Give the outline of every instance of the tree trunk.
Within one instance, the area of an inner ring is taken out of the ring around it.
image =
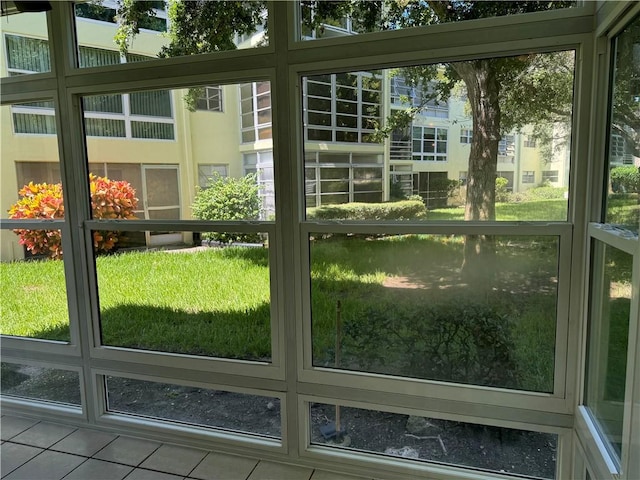
[[[500,138],[500,123],[501,115],[499,103],[499,86],[492,60],[478,60],[451,64],[465,83],[471,108],[473,124],[473,134],[468,165],[465,213],[465,220],[472,221],[495,220],[495,186],[497,167],[498,145]],[[492,237],[485,235],[467,235],[465,239],[464,256],[462,271],[470,283],[486,283],[495,259],[495,245]]]

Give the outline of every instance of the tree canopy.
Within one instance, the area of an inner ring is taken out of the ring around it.
[[[526,53],[517,56],[488,58],[402,68],[398,71],[410,85],[417,86],[425,93],[418,104],[404,110],[397,110],[379,126],[381,137],[388,136],[394,129],[406,128],[431,100],[446,102],[458,85],[464,85],[473,127],[467,177],[465,220],[495,220],[495,189],[498,155],[498,143],[504,133],[520,129],[526,125],[537,127],[537,134],[550,141],[550,125],[561,123],[569,124],[573,93],[574,52]],[[573,6],[573,1],[535,1],[387,0],[376,1],[346,0],[334,1],[300,0],[303,33],[321,35],[325,25],[340,25],[346,17],[350,19],[352,30],[358,33],[406,28],[500,16],[528,13]],[[237,35],[252,33],[262,24],[268,37],[268,25],[263,21],[266,5],[264,1],[194,1],[168,0],[168,13],[170,24],[168,35],[169,43],[159,52],[159,56],[176,56],[235,49]],[[117,39],[121,49],[126,50],[142,16],[153,14],[151,1],[120,0],[120,26]],[[493,250],[492,241],[486,237],[470,237],[464,246],[470,257],[479,258],[479,253]]]

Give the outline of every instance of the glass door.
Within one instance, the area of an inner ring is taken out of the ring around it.
[[[156,220],[180,220],[180,202],[179,175],[178,166],[168,165],[143,165],[143,199],[145,219]],[[147,245],[160,245],[172,243],[178,243],[182,241],[182,234],[174,232],[146,232]]]

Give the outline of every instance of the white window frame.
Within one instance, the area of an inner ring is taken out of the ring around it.
[[[209,85],[204,87],[203,95],[197,99],[197,102],[203,101],[207,106],[204,108],[199,108],[196,103],[196,110],[200,111],[223,112],[223,89],[221,85]]]
[[[431,162],[447,162],[448,158],[449,144],[449,128],[447,127],[414,125],[412,127],[412,161]],[[424,137],[426,129],[434,129],[434,152],[424,152],[424,145],[428,140]],[[445,153],[438,152],[438,148],[443,142],[445,145]],[[420,150],[417,151],[413,148],[416,141],[420,141]],[[438,138],[440,133],[446,133],[447,138],[443,140]],[[416,129],[420,130],[420,137],[415,137]]]
[[[371,103],[363,101],[363,91],[379,93],[380,99],[384,98],[382,87],[380,91],[363,88],[363,77],[373,78],[373,76],[369,71],[349,72],[358,76],[355,88],[338,84],[336,73],[330,74],[330,83],[320,82],[311,78],[303,78],[304,115],[305,139],[310,142],[324,142],[339,143],[348,145],[357,144],[377,145],[371,141],[365,141],[365,135],[371,135],[376,131],[365,126],[364,118],[372,118],[380,122],[379,118],[364,115],[366,106],[377,106],[382,112],[382,103]],[[322,111],[310,110],[308,103],[309,98],[315,98],[331,102],[331,109]],[[316,96],[308,93],[310,83],[330,86],[330,96]],[[338,87],[354,89],[357,100],[337,100],[336,92]],[[322,125],[310,124],[309,113],[330,115],[330,125],[326,126]],[[338,101],[348,103],[356,106],[356,113],[351,114],[338,112]],[[309,132],[310,129],[329,133],[329,140],[309,139]],[[356,119],[356,127],[338,126],[338,116]],[[350,134],[356,134],[357,140],[352,142],[339,139],[340,134]]]
[[[460,143],[463,144],[471,144],[473,136],[473,132],[472,128],[462,128],[460,132]]]
[[[557,478],[571,478],[570,461],[575,408],[581,308],[586,217],[580,208],[587,199],[590,141],[587,134],[592,92],[585,90],[595,72],[592,27],[594,20],[592,6],[579,4],[575,9],[480,20],[473,22],[376,34],[319,40],[315,45],[294,42],[296,28],[283,21],[296,16],[295,6],[284,2],[270,2],[270,45],[262,50],[207,55],[194,59],[178,58],[159,60],[152,65],[114,65],[95,72],[82,72],[65,63],[65,45],[73,45],[70,5],[54,1],[50,24],[59,26],[52,32],[56,72],[39,78],[3,81],[3,102],[27,102],[53,96],[60,111],[57,116],[60,156],[65,159],[63,181],[70,186],[69,218],[52,224],[64,229],[65,249],[78,253],[65,261],[70,296],[72,341],[69,346],[11,338],[3,339],[3,351],[19,358],[35,354],[42,363],[54,360],[83,368],[86,408],[79,420],[106,428],[123,428],[156,436],[171,434],[174,442],[242,448],[249,453],[294,462],[301,459],[311,465],[331,465],[354,472],[375,475],[395,474],[442,478],[479,478],[484,475],[467,469],[393,459],[311,446],[309,440],[310,423],[299,403],[320,399],[402,409],[449,419],[473,420],[488,425],[516,425],[541,431],[553,430],[560,433]],[[576,47],[581,61],[576,73],[573,128],[579,135],[572,142],[572,187],[569,201],[571,216],[567,222],[520,224],[516,222],[477,224],[358,224],[305,221],[302,209],[304,177],[299,159],[302,145],[300,78],[323,71],[356,70],[383,65],[440,62],[447,58],[470,59]],[[554,394],[532,393],[347,373],[312,366],[310,362],[311,332],[308,291],[309,265],[309,234],[316,232],[365,234],[376,233],[531,235],[552,235],[560,237],[559,316],[557,328]],[[125,225],[88,219],[88,201],[75,177],[85,164],[81,114],[71,106],[83,95],[118,92],[118,85],[126,85],[138,74],[136,88],[188,88],[196,79],[205,82],[246,81],[268,77],[274,89],[274,157],[275,181],[278,191],[277,222],[227,223],[132,221]],[[269,251],[272,283],[272,364],[264,365],[218,359],[201,359],[101,347],[94,318],[96,303],[95,267],[91,265],[90,241],[87,232],[107,225],[117,229],[201,231],[203,227],[268,233],[274,241]],[[212,385],[212,374],[221,388],[243,385],[257,392],[280,393],[283,399],[283,440],[278,447],[220,432],[209,435],[185,425],[178,426],[106,414],[100,392],[100,376],[116,371],[143,378],[188,376],[188,382]],[[31,410],[60,420],[66,417],[52,406],[27,405]],[[42,227],[42,222],[3,222],[2,229]],[[636,370],[634,395],[639,395],[640,375]],[[186,75],[185,66],[194,66]]]

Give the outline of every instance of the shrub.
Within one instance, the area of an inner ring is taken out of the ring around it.
[[[195,199],[192,208],[194,218],[202,220],[259,220],[261,201],[259,195],[259,189],[256,174],[250,174],[241,178],[223,177],[216,173],[204,189],[197,188]],[[202,234],[202,238],[224,243],[237,242],[245,242],[254,243],[260,241],[260,235],[252,233],[206,232]]]
[[[610,172],[611,186],[613,193],[640,193],[640,168],[630,165],[620,166],[612,168]]]
[[[92,211],[94,219],[130,219],[135,218],[133,213],[137,206],[137,199],[133,188],[127,181],[114,181],[104,177],[99,177],[89,174]],[[31,182],[18,191],[20,198],[9,210],[9,218],[16,219],[55,219],[64,217],[64,209],[62,185],[45,183],[37,184]],[[62,258],[61,232],[57,230],[37,230],[17,229],[13,231],[20,237],[20,244],[24,245],[28,251],[34,254],[42,254],[55,259]],[[119,237],[119,232],[97,231],[93,233],[95,253],[105,253],[111,251],[117,244]]]
[[[370,371],[429,379],[505,387],[515,387],[517,383],[514,353],[515,347],[510,319],[487,305],[462,302],[454,303],[429,304],[425,302],[388,305],[388,308],[372,307],[361,314],[358,319],[350,319],[344,323],[342,346],[344,361],[356,363]]]
[[[525,193],[527,200],[542,200],[563,199],[567,193],[567,189],[564,187],[541,186],[535,187],[528,190]]]
[[[426,216],[426,209],[421,199],[419,200],[407,200],[394,202],[378,203],[354,203],[327,205],[307,209],[307,218],[311,220],[407,220],[420,219]]]
[[[495,198],[496,202],[506,202],[510,200],[510,196],[508,190],[507,192],[508,179],[501,177],[497,177],[496,179],[495,194]]]

